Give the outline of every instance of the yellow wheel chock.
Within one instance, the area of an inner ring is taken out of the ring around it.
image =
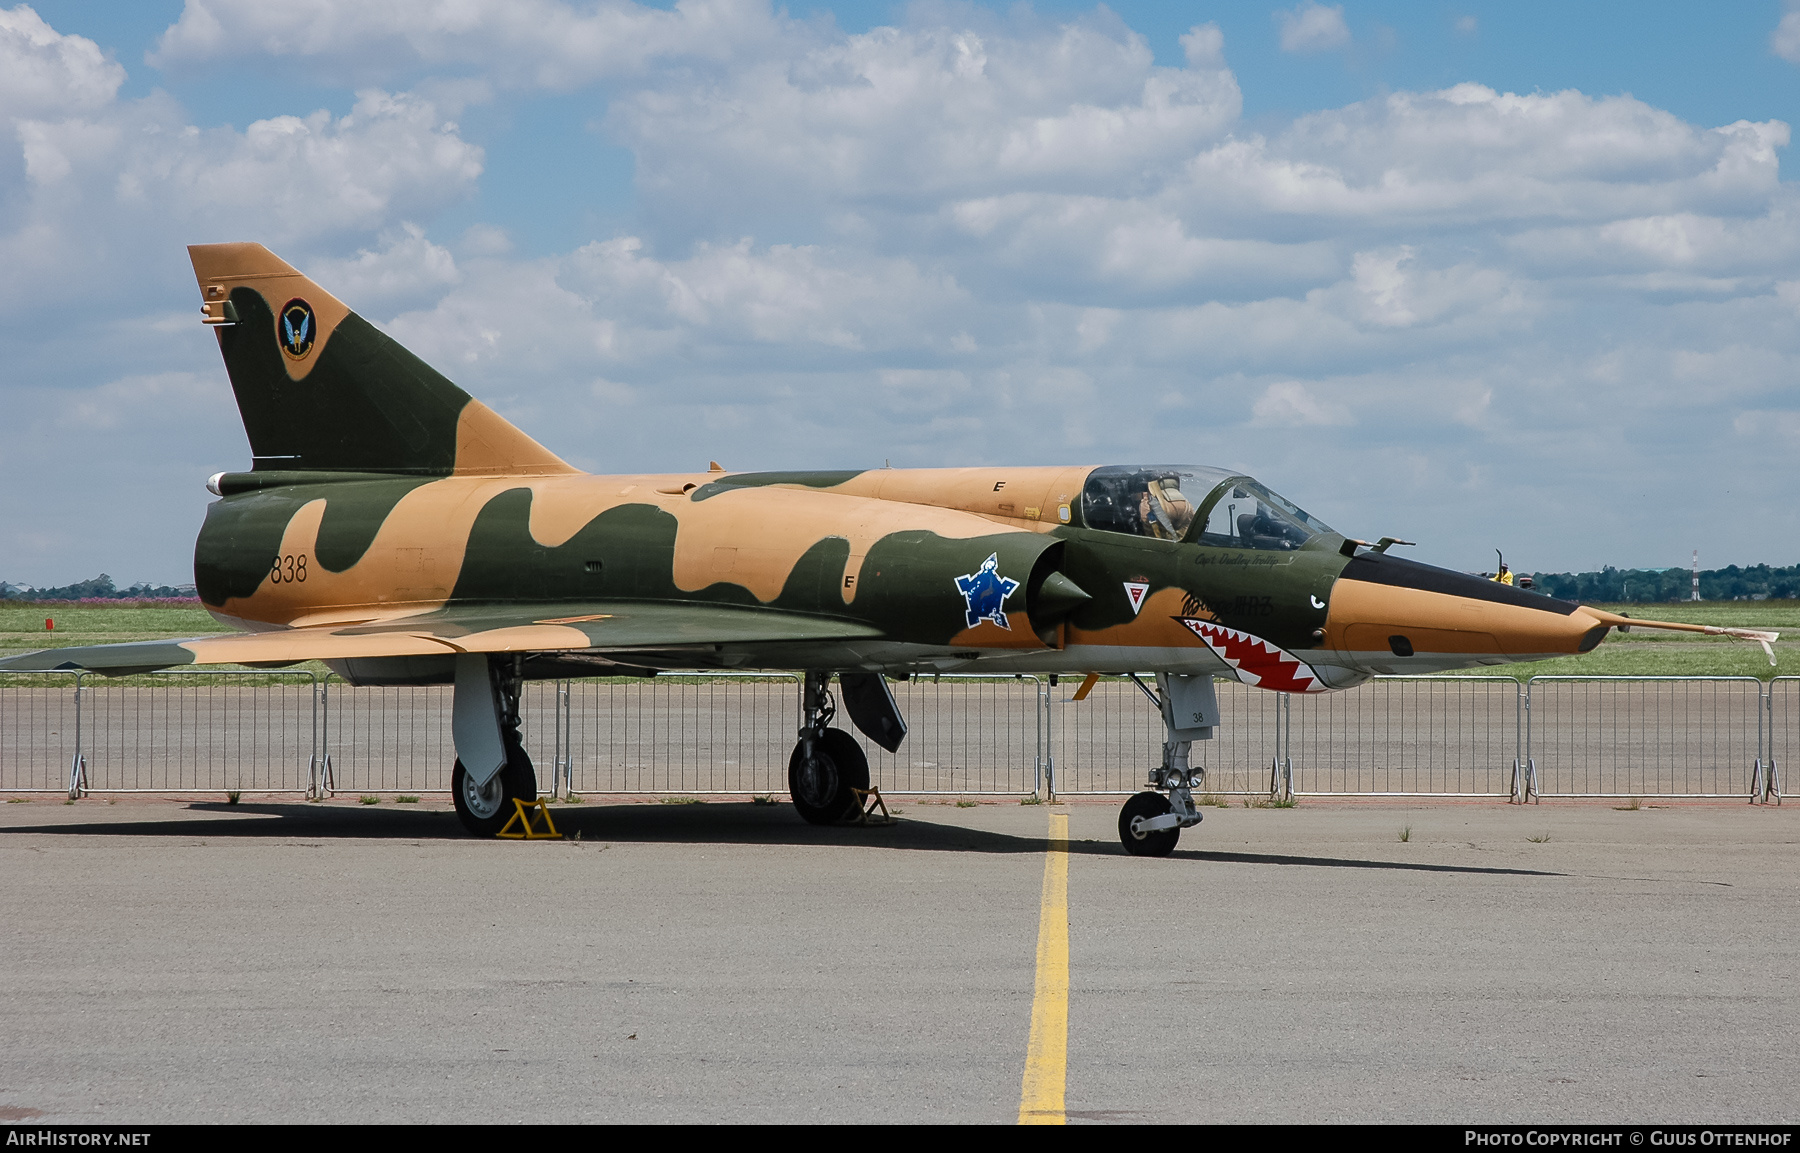
[[[872,787],[868,789],[855,788],[851,790],[857,800],[858,816],[854,823],[869,826],[883,826],[897,824],[896,820],[888,811],[878,788]]]
[[[495,836],[502,839],[562,839],[562,834],[556,830],[546,803],[542,798],[529,802],[514,798],[515,813]],[[541,828],[533,829],[532,814],[534,810],[542,816]]]

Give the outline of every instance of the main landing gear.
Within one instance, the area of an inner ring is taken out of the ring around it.
[[[1211,740],[1219,715],[1211,675],[1157,674],[1159,692],[1151,697],[1163,716],[1165,731],[1162,765],[1150,773],[1146,791],[1135,794],[1122,807],[1118,821],[1121,844],[1130,855],[1164,857],[1174,852],[1181,830],[1201,823],[1202,815],[1193,803],[1192,790],[1203,786],[1205,769],[1189,764],[1193,740]]]
[[[453,768],[452,793],[457,815],[468,832],[480,836],[495,836],[514,815],[513,800],[536,801],[537,787],[534,768],[520,738],[521,661],[517,658],[489,662],[485,657],[464,657],[458,662],[453,724],[459,756]],[[485,777],[464,765],[463,754],[490,771]]]
[[[828,688],[830,673],[806,672],[802,686],[803,722],[789,764],[788,774],[791,798],[800,816],[812,824],[831,824],[854,817],[861,807],[855,789],[868,789],[870,779],[867,759],[860,746],[846,731],[828,727],[837,709]]]

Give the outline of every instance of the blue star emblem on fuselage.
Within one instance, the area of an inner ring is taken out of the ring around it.
[[[1003,629],[1011,629],[1004,611],[1004,602],[1020,585],[1019,581],[997,574],[997,552],[984,561],[977,572],[955,578],[955,583],[965,602],[966,627],[973,628],[984,620],[993,622]]]

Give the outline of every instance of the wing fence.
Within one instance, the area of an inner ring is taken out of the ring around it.
[[[1210,791],[1220,795],[1543,797],[1740,797],[1779,803],[1781,770],[1800,749],[1800,677],[1540,677],[1382,677],[1347,693],[1293,696],[1218,683],[1222,722],[1214,740],[1194,745]],[[90,674],[0,674],[0,793],[156,792],[437,793],[448,791],[453,760],[449,686],[353,686],[309,672],[180,670],[110,681]],[[524,737],[546,794],[785,794],[788,757],[799,725],[799,676],[698,673],[527,683],[521,706]],[[891,684],[910,734],[894,754],[862,738],[875,784],[891,794],[1048,796],[1134,793],[1160,760],[1163,729],[1145,681],[1105,677],[1078,702],[1077,679],[958,674]]]

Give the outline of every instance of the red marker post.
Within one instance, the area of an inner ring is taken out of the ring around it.
[[[54,627],[53,619],[50,618],[46,618],[45,623],[45,627],[46,631],[53,631]]]

